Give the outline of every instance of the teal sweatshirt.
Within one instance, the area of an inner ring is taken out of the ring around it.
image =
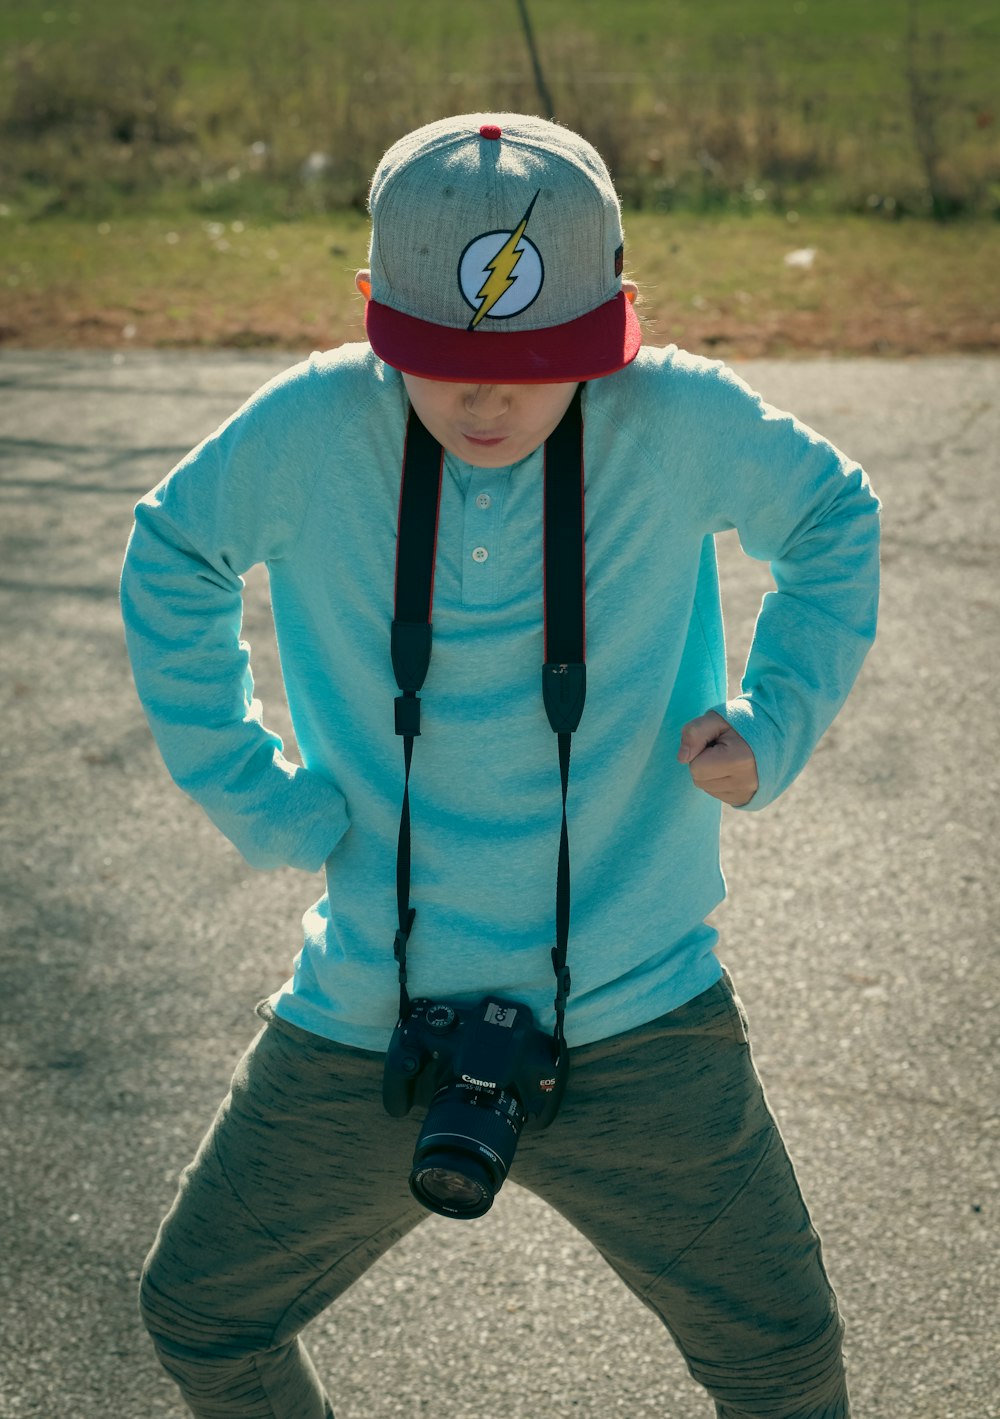
[[[630,367],[584,387],[588,701],[573,747],[568,807],[572,872],[568,1041],[575,1046],[628,1030],[688,1001],[719,977],[715,930],[704,920],[723,897],[719,803],[695,788],[676,756],[683,723],[714,707],[749,742],[758,763],[759,787],[748,808],[764,808],[796,777],[845,698],[875,634],[878,576],[878,504],[860,467],[795,419],[768,406],[726,367],[670,349],[645,348]],[[401,377],[361,344],[314,356],[272,380],[139,503],[121,580],[126,636],[139,696],[169,771],[254,866],[325,870],[325,892],[304,914],[304,939],[290,979],[271,999],[278,1016],[350,1046],[383,1051],[397,1017],[395,856],[403,783],[402,740],[395,736],[390,641],[401,461],[408,405]],[[433,615],[434,641],[411,777],[413,931],[409,946],[410,993],[467,1002],[493,992],[528,1002],[542,1028],[551,1028],[556,871],[561,805],[557,744],[542,706],[542,450],[505,469],[479,469],[445,457]],[[770,563],[776,590],[764,596],[740,693],[727,697],[724,641],[713,534],[734,527],[747,554]],[[301,764],[289,761],[254,697],[248,646],[240,640],[243,573],[259,562],[268,568],[278,648]]]

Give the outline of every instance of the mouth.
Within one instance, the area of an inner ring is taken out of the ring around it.
[[[463,433],[463,437],[470,443],[480,447],[491,447],[496,446],[506,441],[507,435],[475,435],[467,433]]]

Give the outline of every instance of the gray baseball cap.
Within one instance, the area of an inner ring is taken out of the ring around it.
[[[642,342],[638,320],[622,288],[623,240],[619,202],[605,163],[589,143],[565,127],[533,116],[471,114],[440,120],[412,132],[388,149],[374,175],[369,200],[372,223],[370,252],[371,297],[366,306],[366,330],[373,349],[385,362],[410,374],[450,381],[504,383],[571,382],[613,373],[633,360]]]

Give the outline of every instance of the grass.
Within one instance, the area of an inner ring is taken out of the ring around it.
[[[540,108],[515,0],[463,6],[451,0],[170,0],[142,7],[125,0],[10,0],[0,10],[0,341],[18,345],[272,346],[298,350],[361,336],[360,306],[351,278],[366,257],[365,195],[381,152],[402,133],[445,112]],[[911,353],[925,349],[998,350],[997,218],[1000,214],[999,8],[985,0],[837,0],[615,0],[528,0],[539,53],[558,118],[592,139],[608,161],[629,211],[627,262],[644,289],[642,313],[649,336],[727,355],[811,351]],[[794,248],[816,250],[811,267],[785,265]]]
[[[379,154],[401,133],[442,113],[506,107],[536,111],[539,105],[514,0],[462,6],[451,0],[211,0],[172,0],[140,7],[124,0],[8,0],[0,15],[0,200],[18,215],[101,214],[182,206],[217,219],[304,217],[317,210],[362,206],[368,179]],[[998,212],[1000,199],[996,74],[1000,69],[1000,10],[982,0],[837,0],[711,0],[530,0],[538,47],[558,118],[590,136],[606,157],[630,206],[656,210],[861,210]]]
[[[854,216],[800,215],[797,221],[760,211],[753,216],[716,219],[689,214],[631,213],[626,220],[626,268],[642,288],[641,312],[648,339],[727,357],[803,352],[905,354],[1000,350],[1000,276],[994,223],[982,221],[945,226],[915,221],[889,222]],[[222,222],[181,213],[125,217],[102,222],[64,218],[38,222],[3,218],[3,263],[0,267],[0,340],[19,346],[195,347],[212,346],[306,350],[363,338],[361,302],[353,287],[353,272],[366,261],[367,221],[355,212],[316,216],[294,223],[238,219]],[[813,250],[811,266],[789,266],[784,260],[792,251]]]

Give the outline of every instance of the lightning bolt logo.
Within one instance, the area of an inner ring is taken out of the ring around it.
[[[539,194],[537,191],[519,224],[496,254],[485,266],[490,273],[477,293],[477,298],[481,303],[469,325],[468,330],[474,330],[514,283],[514,273],[523,253],[516,249],[525,232],[534,206]]]

